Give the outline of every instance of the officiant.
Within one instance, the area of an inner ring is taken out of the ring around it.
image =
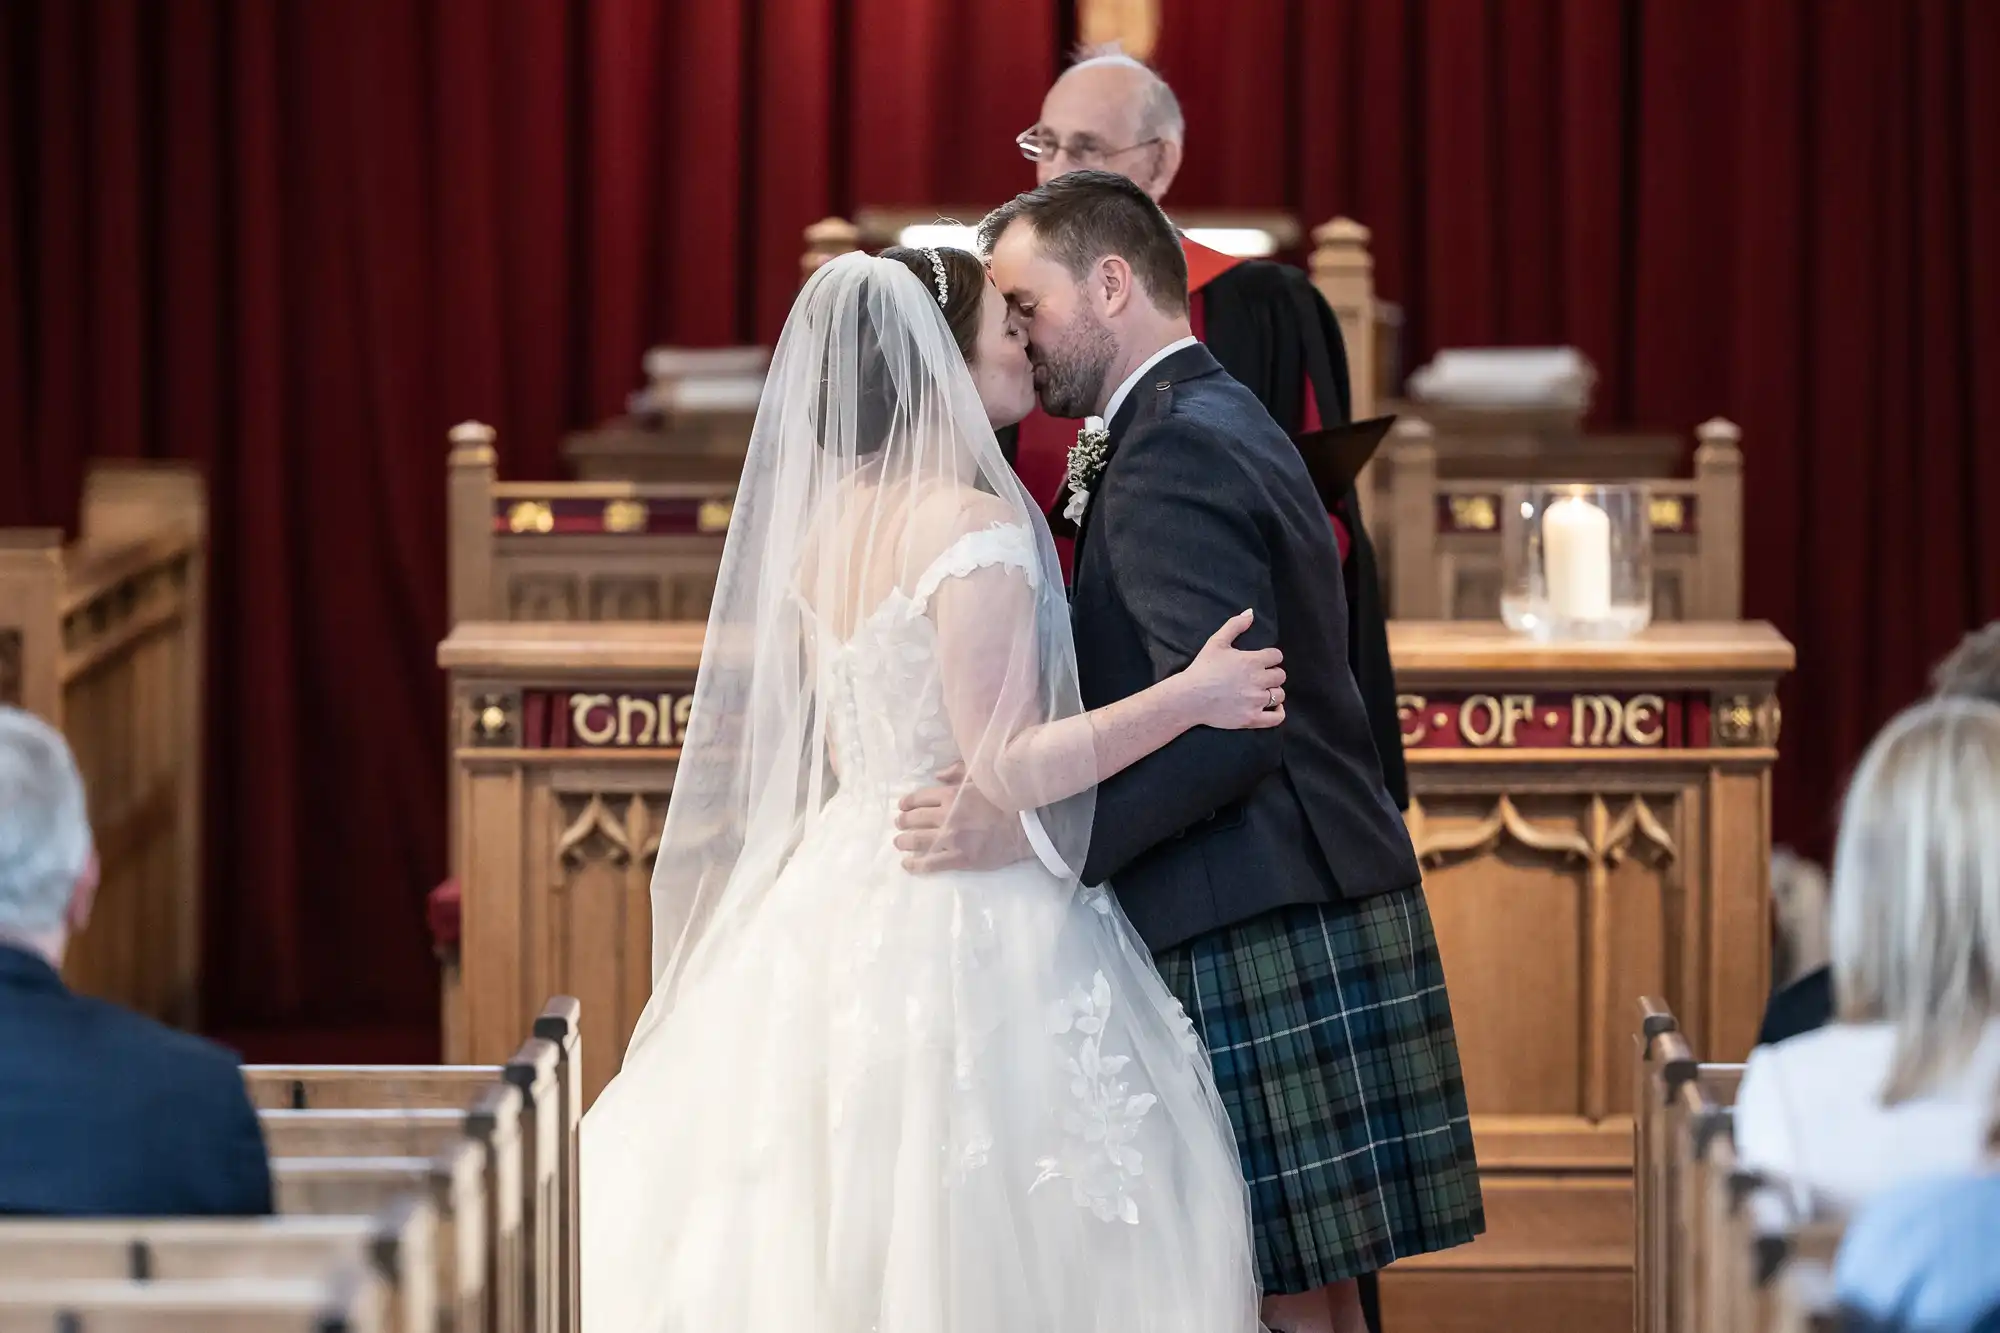
[[[1188,263],[1192,327],[1229,374],[1254,392],[1281,427],[1297,436],[1350,420],[1350,391],[1346,352],[1336,317],[1302,271],[1282,263],[1231,257],[1182,237]],[[1046,95],[1039,122],[1016,138],[1018,149],[1035,164],[1038,184],[1075,169],[1101,169],[1125,175],[1159,201],[1165,196],[1182,162],[1186,125],[1171,88],[1150,67],[1114,50],[1089,55],[1064,73]],[[1350,484],[1331,506],[1349,612],[1349,662],[1362,695],[1387,788],[1400,808],[1407,808],[1408,792],[1380,581],[1355,490]],[[1001,445],[1036,502],[1046,511],[1056,498],[1079,423],[1052,418],[1038,410],[1017,427],[1002,433]],[[1068,543],[1058,541],[1067,568]]]

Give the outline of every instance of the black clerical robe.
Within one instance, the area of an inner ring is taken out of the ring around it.
[[[1287,264],[1230,257],[1183,238],[1188,261],[1192,329],[1231,376],[1253,392],[1282,428],[1292,435],[1351,420],[1351,398],[1346,353],[1338,321],[1305,274]],[[1386,784],[1399,809],[1408,807],[1408,790],[1379,573],[1353,488],[1330,509],[1342,560],[1342,579],[1349,606],[1349,662],[1362,696]],[[1055,503],[1079,423],[1050,417],[1038,410],[1013,431],[1002,433],[1002,445],[1032,497],[1045,512]],[[1071,544],[1059,537],[1058,550],[1068,570]]]

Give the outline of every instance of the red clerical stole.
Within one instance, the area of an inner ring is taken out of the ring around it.
[[[1082,422],[1050,417],[1038,408],[1018,426],[1016,472],[1039,508],[1046,512],[1054,503],[1062,485],[1069,450]],[[1204,290],[1211,282],[1245,261],[1182,238],[1188,266],[1191,326],[1195,337],[1205,339]],[[1323,424],[1310,378],[1302,379],[1301,431],[1318,430]],[[1331,516],[1342,560],[1347,559],[1351,540],[1344,521],[1338,514]],[[1072,557],[1072,541],[1058,536],[1055,542],[1067,575]]]

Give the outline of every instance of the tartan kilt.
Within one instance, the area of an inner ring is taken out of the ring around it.
[[[1465,1244],[1484,1229],[1482,1197],[1443,969],[1422,889],[1414,888],[1359,900],[1284,908],[1160,952],[1155,962],[1206,1043],[1248,1181],[1260,1278],[1268,1294],[1300,1293],[1386,1267],[1395,1260]]]

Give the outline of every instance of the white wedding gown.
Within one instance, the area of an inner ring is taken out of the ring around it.
[[[1204,1053],[1128,923],[1102,889],[1073,894],[1033,860],[994,872],[911,876],[892,845],[897,799],[960,759],[945,711],[931,597],[943,581],[1000,565],[1034,578],[1035,542],[1026,528],[1004,524],[961,537],[906,591],[893,591],[841,646],[825,711],[840,782],[741,933],[634,1048],[583,1124],[583,1320],[590,1333],[1248,1333],[1258,1327],[1245,1186]]]

